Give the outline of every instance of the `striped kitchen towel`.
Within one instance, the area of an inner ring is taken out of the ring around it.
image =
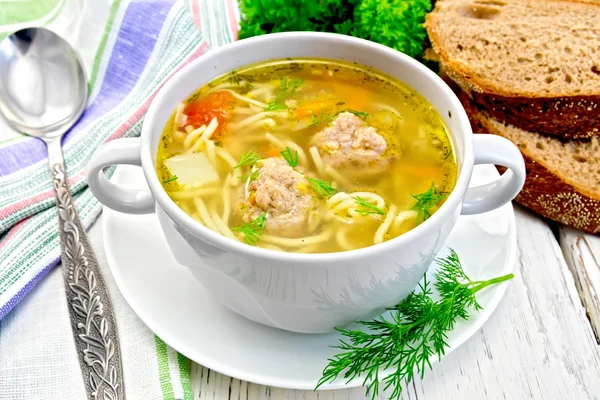
[[[96,148],[105,141],[139,135],[145,111],[160,88],[176,71],[211,48],[231,42],[236,39],[238,18],[235,0],[24,0],[17,3],[0,0],[0,39],[12,31],[28,26],[46,26],[66,38],[80,54],[88,76],[90,97],[84,115],[63,139],[66,168],[75,203],[84,225],[88,228],[101,212],[101,206],[86,186],[86,166]],[[52,313],[52,309],[40,308],[38,313],[18,309],[8,314],[48,274],[57,278],[61,271],[53,269],[60,261],[57,214],[45,146],[41,141],[14,132],[0,118],[0,354],[0,376],[14,379],[0,379],[0,394],[13,393],[7,398],[35,398],[35,388],[27,384],[28,395],[18,396],[25,377],[24,367],[37,366],[33,360],[31,364],[16,355],[24,343],[19,342],[19,321],[31,324],[22,329],[36,329],[42,318],[39,313]],[[134,343],[121,343],[122,348],[135,347],[139,343],[147,343],[153,353],[154,366],[142,364],[151,376],[156,376],[156,383],[125,385],[128,395],[134,390],[134,398],[191,398],[188,361],[154,336],[141,324],[125,336]],[[36,291],[31,297],[46,295],[35,304],[53,304],[62,286],[53,292],[45,287],[43,291]],[[44,391],[44,386],[34,381],[46,398],[56,398]],[[47,352],[52,343],[40,343],[41,352]],[[155,396],[152,387],[159,387],[160,396]],[[128,319],[117,311],[117,320]],[[124,364],[129,363],[124,350]],[[76,358],[73,353],[74,366],[78,368]]]

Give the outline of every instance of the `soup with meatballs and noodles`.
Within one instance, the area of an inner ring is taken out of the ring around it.
[[[457,166],[452,142],[442,118],[426,99],[400,81],[367,67],[346,62],[315,59],[273,61],[246,67],[215,79],[178,105],[164,130],[158,151],[157,172],[164,189],[181,209],[206,227],[233,240],[273,250],[303,253],[320,253],[352,250],[382,243],[409,231],[425,221],[441,206],[455,185]]]

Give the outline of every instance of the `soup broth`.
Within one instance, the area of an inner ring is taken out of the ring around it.
[[[451,139],[441,117],[423,97],[396,79],[364,66],[346,62],[315,59],[280,60],[247,67],[222,76],[201,88],[177,107],[164,130],[158,151],[157,172],[165,190],[180,208],[206,227],[234,240],[269,249],[292,252],[321,253],[352,250],[382,243],[411,230],[431,216],[443,203],[455,185],[457,167]]]

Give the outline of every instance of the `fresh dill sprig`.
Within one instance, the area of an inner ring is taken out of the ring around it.
[[[276,98],[269,103],[265,111],[287,110],[289,108],[284,104],[282,102],[283,100],[293,94],[304,82],[301,78],[295,77],[292,79],[285,77],[280,77],[280,91],[276,94]]]
[[[352,109],[346,109],[345,111],[349,112],[357,116],[365,118],[369,116],[369,114],[364,112],[357,111]]]
[[[253,165],[258,162],[261,158],[261,156],[256,152],[257,151],[251,150],[242,155],[240,162],[233,168],[240,168],[245,166],[249,166]]]
[[[419,194],[411,194],[412,197],[417,200],[416,204],[411,209],[417,211],[417,215],[416,222],[419,223],[419,221],[423,222],[431,216],[431,211],[442,199],[448,195],[448,193],[440,192],[438,187],[432,182],[430,189],[426,192]]]
[[[267,213],[263,212],[261,215],[249,223],[241,226],[231,228],[232,231],[241,233],[244,235],[246,243],[250,245],[255,245],[262,234],[266,220]]]
[[[177,175],[175,175],[170,178],[161,182],[164,184],[169,183],[174,181],[178,179]]]
[[[441,298],[437,301],[432,298],[432,287],[426,276],[416,290],[397,305],[389,309],[391,312],[389,317],[380,316],[374,320],[358,322],[364,327],[364,331],[357,329],[337,329],[342,336],[337,347],[341,352],[329,359],[316,388],[341,376],[348,381],[358,377],[364,377],[363,385],[366,386],[366,394],[375,399],[380,390],[379,374],[387,370],[392,371],[380,380],[384,390],[391,389],[390,399],[399,399],[402,392],[402,383],[411,381],[415,374],[423,376],[427,368],[431,369],[432,356],[441,359],[448,347],[447,334],[454,326],[458,319],[469,319],[469,309],[482,310],[474,294],[488,286],[512,279],[513,273],[484,281],[473,281],[465,274],[455,251],[451,249],[451,253],[448,257],[435,259],[439,267],[435,275],[435,287]]]
[[[280,153],[285,160],[290,166],[295,168],[298,165],[299,161],[299,155],[298,151],[292,152],[292,150],[288,147],[286,147],[286,149]]]
[[[355,211],[361,215],[364,216],[371,214],[386,215],[386,211],[383,210],[371,203],[359,196],[355,196],[357,197],[353,197],[354,201],[362,208],[356,208]]]
[[[332,182],[307,177],[307,179],[311,185],[312,185],[316,192],[320,197],[329,197],[338,192],[332,185]]]

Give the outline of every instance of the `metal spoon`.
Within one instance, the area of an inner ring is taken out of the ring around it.
[[[88,93],[84,71],[76,53],[66,41],[51,31],[41,28],[29,28],[17,32],[0,42],[0,111],[14,129],[44,141],[48,149],[48,159],[57,199],[62,262],[68,306],[74,338],[88,399],[125,399],[120,350],[113,310],[101,272],[75,208],[67,183],[61,146],[61,138],[79,118],[85,108]]]

